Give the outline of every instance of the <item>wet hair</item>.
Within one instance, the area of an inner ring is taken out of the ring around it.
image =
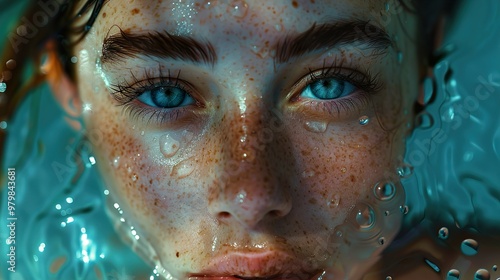
[[[56,46],[59,57],[65,71],[71,78],[75,78],[73,64],[70,63],[72,46],[80,40],[84,38],[91,29],[97,18],[102,8],[109,0],[39,0],[32,1],[24,15],[16,26],[17,28],[9,33],[3,52],[0,66],[1,72],[0,83],[6,83],[7,87],[3,89],[4,93],[0,93],[0,121],[9,119],[28,92],[45,81],[45,75],[38,70],[42,62],[42,54],[49,41],[57,42]],[[436,23],[441,16],[451,15],[458,5],[458,0],[399,0],[403,7],[419,17],[419,50],[430,64],[434,61],[431,51],[434,44],[435,30]],[[35,27],[36,31],[31,30],[31,34],[27,34],[26,18],[39,23],[40,28]],[[5,138],[5,130],[0,130],[0,158],[2,158]],[[88,18],[84,23],[75,26],[75,22],[84,17]],[[76,42],[72,42],[68,39],[70,35],[77,36]]]

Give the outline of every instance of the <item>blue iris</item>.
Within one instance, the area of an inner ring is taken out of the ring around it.
[[[319,79],[307,85],[302,94],[303,97],[312,98],[323,99],[321,100],[330,99],[335,99],[340,98],[346,96],[350,94],[355,90],[355,86],[346,81],[340,80],[333,78],[328,78],[324,79]]]
[[[166,108],[174,108],[191,104],[195,103],[194,102],[193,98],[184,90],[178,87],[168,86],[160,86],[152,89],[144,91],[137,99],[145,104],[153,107]]]

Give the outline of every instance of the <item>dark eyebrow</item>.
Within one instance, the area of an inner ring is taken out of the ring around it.
[[[110,36],[104,39],[102,47],[101,64],[117,62],[128,57],[136,58],[140,56],[144,56],[191,61],[197,63],[205,63],[213,66],[217,60],[217,56],[213,47],[210,43],[201,42],[191,37],[180,35],[175,35],[171,34],[166,31],[160,32],[156,31],[136,34],[127,32],[120,29],[119,33]]]
[[[312,52],[324,49],[330,49],[337,48],[344,45],[361,45],[378,51],[383,52],[390,46],[392,46],[392,42],[386,31],[366,21],[356,20],[354,21],[342,21],[333,23],[315,24],[307,30],[297,35],[288,36],[278,42],[276,46],[276,50],[275,63],[279,64],[284,63],[293,58]]]

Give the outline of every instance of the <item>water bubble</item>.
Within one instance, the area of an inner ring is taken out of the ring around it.
[[[490,274],[488,270],[484,269],[480,269],[478,270],[477,270],[474,276],[474,280],[489,280],[490,278]]]
[[[3,82],[1,82],[0,85],[0,92],[5,92],[7,88],[7,84]]]
[[[390,276],[388,276],[384,279],[388,280],[392,280],[393,278]]]
[[[338,207],[339,203],[340,203],[340,199],[341,199],[339,194],[335,194],[332,199],[327,202],[327,206],[331,207],[329,208],[334,208]]]
[[[13,59],[11,59],[6,62],[6,67],[11,70],[15,69],[17,65],[16,61]]]
[[[184,178],[190,175],[194,170],[194,164],[188,159],[189,160],[185,160],[179,163],[174,166],[170,175],[173,176],[178,177],[176,178],[180,179]]]
[[[449,232],[448,228],[444,227],[443,226],[440,230],[439,228],[438,234],[438,238],[444,240],[446,240],[449,236]]]
[[[374,225],[375,221],[375,214],[373,210],[370,206],[366,205],[362,205],[358,210],[356,216],[356,221],[360,228],[361,229],[366,229],[370,228]]]
[[[401,213],[405,215],[408,214],[409,210],[409,207],[406,205],[402,205],[401,207],[400,205],[400,209]]]
[[[410,177],[413,173],[413,166],[412,166],[408,164],[403,164],[403,165],[397,168],[396,170],[399,176],[404,179]]]
[[[8,124],[7,123],[6,121],[1,121],[0,124],[0,129],[3,130],[7,129]]]
[[[415,120],[415,126],[416,126],[422,129],[427,129],[433,126],[434,122],[434,120],[431,114],[425,111],[424,111],[419,114],[418,115]]]
[[[460,279],[460,272],[456,269],[452,269],[448,271],[446,280],[455,280]]]
[[[165,134],[160,137],[160,148],[161,152],[165,157],[169,158],[175,155],[179,149],[180,148],[180,144],[176,139],[172,138],[169,134]]]
[[[76,56],[72,56],[70,60],[72,62],[70,63],[76,64],[78,62],[78,58]]]
[[[394,197],[396,188],[392,182],[380,182],[375,185],[374,190],[374,194],[377,199],[384,201],[392,199]]]
[[[369,123],[370,119],[368,116],[363,116],[359,118],[359,124],[361,125],[365,125]]]
[[[493,271],[497,271],[498,267],[497,269],[497,265],[493,265],[492,269]]]
[[[138,177],[135,173],[132,177],[132,179],[134,182],[137,181]]]
[[[385,238],[384,237],[380,237],[378,240],[378,244],[380,245],[384,245],[385,243]]]
[[[248,5],[245,1],[237,0],[233,2],[232,3],[227,9],[227,12],[237,18],[243,18],[247,15],[248,9]]]
[[[478,251],[478,243],[476,240],[472,239],[467,239],[463,241],[461,245],[461,250],[464,255],[471,256],[476,255]]]
[[[319,122],[311,121],[307,121],[305,124],[305,129],[312,132],[321,133],[325,132],[328,124],[325,122]]]

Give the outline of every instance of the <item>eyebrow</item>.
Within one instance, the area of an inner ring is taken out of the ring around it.
[[[299,57],[305,54],[321,50],[337,48],[347,45],[359,45],[377,51],[377,53],[384,53],[388,47],[394,45],[387,32],[367,21],[357,20],[352,21],[339,21],[331,23],[325,23],[319,25],[315,24],[307,30],[297,35],[289,35],[277,42],[276,49],[275,64],[287,63],[290,59]]]
[[[214,48],[209,42],[202,42],[190,37],[183,35],[174,35],[167,32],[168,31],[158,32],[154,31],[141,34],[135,34],[124,31],[120,29],[119,33],[110,36],[104,39],[102,47],[101,64],[111,63],[115,63],[127,58],[136,58],[142,55],[143,56],[176,59],[208,64],[213,66],[217,60],[217,56]]]

